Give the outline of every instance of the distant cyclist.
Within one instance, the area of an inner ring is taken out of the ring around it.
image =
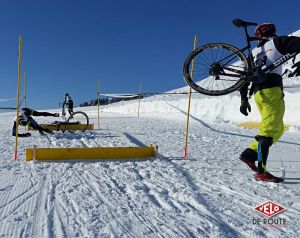
[[[72,100],[70,95],[67,92],[65,95],[64,101],[62,107],[62,116],[65,116],[66,115],[65,110],[65,106],[66,106],[70,115],[72,115],[74,113],[73,110],[73,100]]]
[[[34,129],[38,130],[41,135],[44,135],[44,132],[49,133],[54,133],[50,130],[45,128],[43,128],[31,117],[34,116],[43,116],[45,117],[50,116],[55,117],[59,117],[59,114],[57,113],[39,112],[29,108],[22,108],[20,111],[19,119],[18,121],[20,126],[30,126]],[[15,119],[14,122],[12,133],[13,136],[16,136],[16,124],[17,119]],[[31,133],[27,133],[21,134],[21,133],[17,135],[21,137],[27,137],[31,136]]]

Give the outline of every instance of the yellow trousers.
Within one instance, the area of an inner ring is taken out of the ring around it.
[[[261,121],[260,130],[258,135],[262,136],[271,137],[273,138],[273,144],[280,139],[284,131],[284,127],[283,118],[285,111],[284,95],[280,87],[275,87],[271,88],[263,89],[254,94],[254,97],[256,104],[261,116]],[[254,139],[249,145],[248,147],[253,150],[257,151],[258,142]]]

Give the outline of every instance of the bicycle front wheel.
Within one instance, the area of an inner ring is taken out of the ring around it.
[[[69,117],[66,124],[69,132],[73,132],[77,129],[74,128],[80,127],[80,131],[84,132],[88,127],[89,123],[89,118],[87,114],[81,111],[76,111],[78,112],[75,112],[71,115]]]
[[[218,96],[228,94],[240,88],[244,84],[243,76],[247,75],[249,65],[246,56],[237,48],[231,45],[223,43],[210,43],[212,44],[207,44],[194,50],[186,59],[184,63],[183,70],[184,79],[189,86],[196,91],[203,94],[213,96]],[[191,68],[194,63],[194,69]]]

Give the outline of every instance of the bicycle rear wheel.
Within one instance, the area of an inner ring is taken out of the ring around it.
[[[183,70],[184,79],[189,86],[196,91],[203,94],[213,96],[218,96],[228,94],[240,88],[244,84],[243,76],[247,75],[249,65],[246,56],[237,48],[231,45],[223,43],[210,43],[212,44],[207,44],[194,50],[186,59],[184,63]],[[194,60],[194,71],[192,76],[192,63]]]
[[[75,112],[71,115],[69,117],[66,124],[68,129],[67,130],[72,133],[76,130],[74,129],[72,129],[72,125],[77,126],[75,125],[80,125],[80,131],[84,132],[88,127],[89,123],[89,118],[86,113],[85,113],[81,111],[76,111],[78,112]]]

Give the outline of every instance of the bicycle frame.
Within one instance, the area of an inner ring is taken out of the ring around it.
[[[248,35],[248,26],[257,26],[257,23],[247,22],[240,19],[234,19],[233,23],[236,27],[243,28],[246,42],[245,47],[237,47],[230,44],[219,42],[206,44],[193,50],[186,58],[183,65],[183,73],[184,79],[189,86],[196,91],[202,94],[212,96],[221,96],[238,90],[247,82],[258,84],[263,82],[269,78],[264,75],[270,75],[273,71],[281,69],[282,65],[283,64],[288,61],[295,61],[298,56],[296,53],[291,53],[283,56],[276,60],[269,61],[267,56],[262,51],[264,59],[256,56],[260,48],[254,48],[252,41],[260,40],[259,38]],[[197,67],[192,67],[195,63]]]
[[[253,72],[255,71],[257,67],[254,62],[254,57],[253,59],[252,51],[251,42],[254,41],[258,40],[258,38],[249,36],[247,29],[247,26],[243,26],[246,38],[246,42],[248,44],[243,48],[238,51],[244,54],[245,50],[247,53],[249,64],[249,68],[247,72],[228,67],[223,67],[223,69],[227,69],[226,70],[234,73],[238,73],[240,75],[225,73],[224,71],[220,73],[220,75],[234,77],[239,77],[242,75],[247,77],[248,76],[252,76]],[[262,67],[261,72],[263,73],[267,73],[278,67],[283,64],[289,60],[293,58],[295,58],[298,53],[291,53],[293,54],[288,54],[283,56],[267,67]],[[229,59],[227,63],[231,61],[230,57],[234,56],[236,52],[235,52],[218,62],[219,63],[227,59]]]
[[[262,71],[266,73],[269,71],[271,71],[284,63],[293,58],[295,58],[298,53],[294,53],[290,54],[287,54],[280,58],[272,64],[267,67],[263,68]]]

